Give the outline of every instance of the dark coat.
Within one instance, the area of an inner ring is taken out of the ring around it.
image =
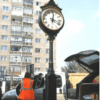
[[[1,100],[2,95],[2,91],[0,86],[0,100]]]

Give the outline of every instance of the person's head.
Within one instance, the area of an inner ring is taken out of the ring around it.
[[[39,77],[40,79],[43,74],[41,73],[39,73],[38,77]]]
[[[31,78],[31,76],[29,72],[26,72],[24,78]]]

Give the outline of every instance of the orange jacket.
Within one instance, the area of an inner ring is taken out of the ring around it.
[[[33,85],[33,81],[29,78],[24,78],[21,82],[21,91],[18,97],[18,99],[27,100],[34,100],[35,98],[34,91],[32,85]]]

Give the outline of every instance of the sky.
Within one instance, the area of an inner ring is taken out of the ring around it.
[[[58,7],[62,8],[62,13],[64,17],[65,22],[64,26],[60,32],[58,34],[56,38],[56,43],[57,41],[56,48],[56,66],[57,67],[59,68],[64,66],[65,64],[64,59],[73,54],[77,53],[81,51],[88,50],[96,50],[100,51],[99,36],[100,38],[99,29],[99,19],[100,15],[99,0],[56,0],[56,3],[60,6]]]

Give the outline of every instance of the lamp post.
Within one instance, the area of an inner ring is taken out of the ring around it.
[[[55,38],[59,32],[62,28],[64,24],[64,20],[63,16],[61,12],[62,9],[57,6],[59,5],[55,4],[54,0],[50,0],[48,3],[43,6],[41,6],[42,11],[40,13],[38,21],[40,28],[48,35],[49,45],[49,67],[48,71],[46,75],[46,82],[45,86],[46,85],[45,91],[44,95],[45,94],[44,100],[56,100],[56,74],[54,73],[53,64],[53,42]]]

